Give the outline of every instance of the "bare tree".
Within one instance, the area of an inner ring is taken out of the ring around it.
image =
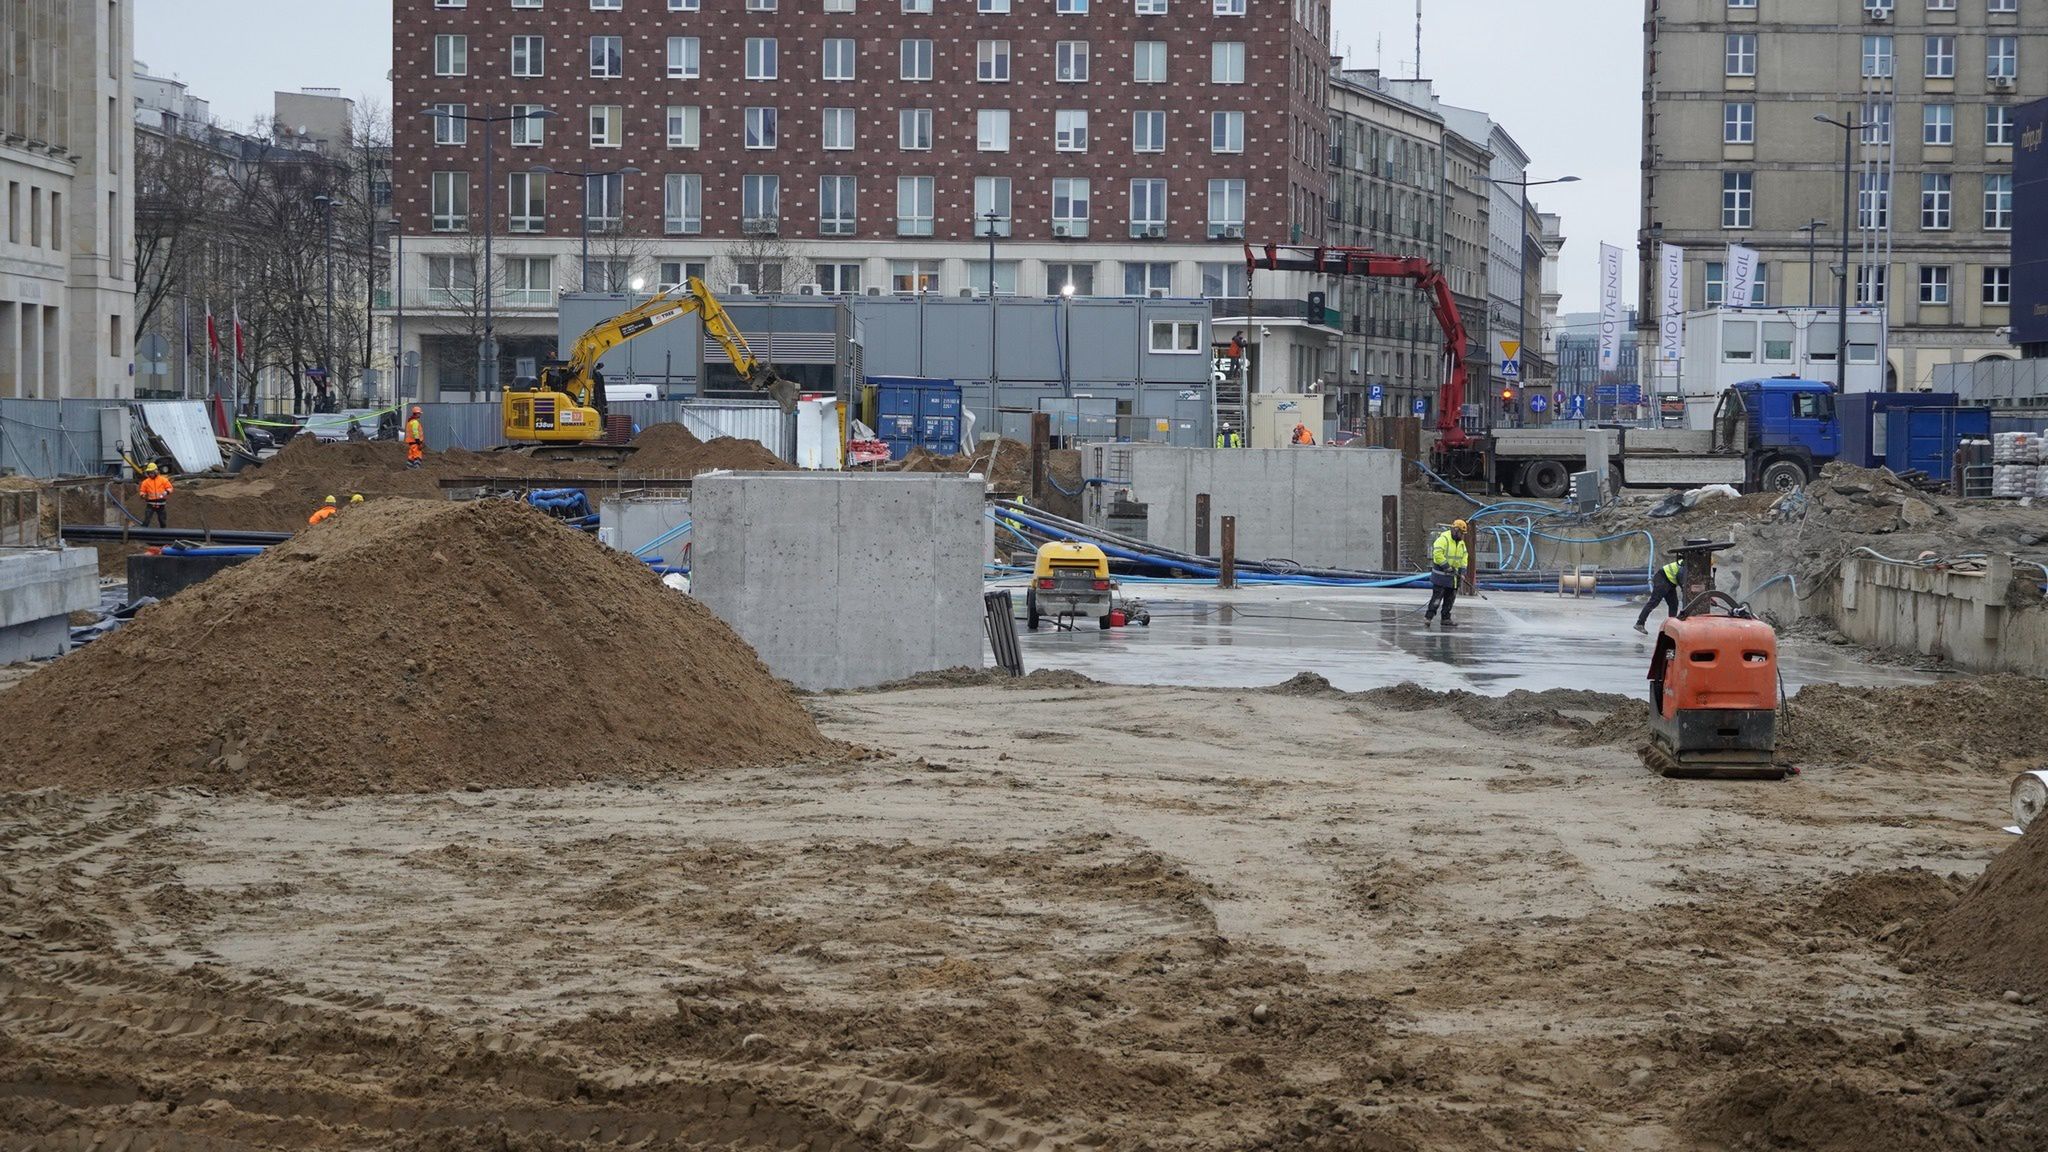
[[[721,283],[746,283],[756,292],[780,292],[793,290],[794,285],[811,282],[813,278],[812,257],[801,245],[776,233],[757,231],[748,233],[728,246],[719,268],[725,274],[712,285],[715,292]]]
[[[200,270],[197,256],[231,224],[221,214],[226,175],[224,154],[208,144],[174,132],[138,132],[135,158],[136,204],[135,238],[136,324],[138,331],[148,329],[167,300],[176,295],[189,295]]]

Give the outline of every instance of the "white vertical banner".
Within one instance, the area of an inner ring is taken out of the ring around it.
[[[1619,366],[1622,317],[1621,293],[1622,281],[1622,251],[1616,246],[1603,243],[1600,247],[1600,292],[1599,369],[1604,372],[1616,370]]]
[[[1758,262],[1758,254],[1754,249],[1732,243],[1727,246],[1725,288],[1722,302],[1724,307],[1745,308],[1752,306],[1754,298],[1754,280]]]
[[[1685,269],[1683,248],[1663,243],[1661,250],[1659,285],[1660,336],[1658,357],[1660,361],[1675,364],[1682,360],[1685,320]]]

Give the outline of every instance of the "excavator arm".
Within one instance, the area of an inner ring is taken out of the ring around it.
[[[687,285],[688,298],[686,305],[701,314],[704,331],[717,340],[733,364],[737,373],[750,388],[768,393],[786,413],[794,410],[798,393],[798,384],[779,375],[772,366],[754,356],[745,338],[722,305],[699,278],[691,277]]]
[[[1443,353],[1448,368],[1438,396],[1437,429],[1444,447],[1459,448],[1470,439],[1459,420],[1469,383],[1466,360],[1467,332],[1446,279],[1429,261],[1419,258],[1394,256],[1362,248],[1268,244],[1257,248],[1247,243],[1244,248],[1248,272],[1260,270],[1307,272],[1326,275],[1408,279],[1429,297],[1432,311],[1444,337]]]
[[[748,387],[768,393],[786,412],[794,410],[798,386],[776,373],[772,366],[754,356],[746,340],[723,306],[699,278],[691,277],[680,296],[663,293],[638,306],[594,325],[579,337],[568,359],[558,367],[551,367],[541,381],[543,389],[565,393],[576,405],[604,412],[604,397],[596,382],[595,368],[601,357],[619,345],[689,314],[699,314],[705,332],[717,340]]]

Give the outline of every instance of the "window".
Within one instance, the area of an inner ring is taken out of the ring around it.
[[[467,6],[467,0],[434,0],[433,6],[437,8],[461,8]]]
[[[1728,7],[1732,9],[1752,9],[1757,7],[1757,0],[1728,0]]]
[[[667,41],[667,74],[670,79],[698,79],[701,75],[700,42],[698,37],[669,37]]]
[[[746,0],[745,8],[749,11],[775,11],[778,7],[777,0]]]
[[[892,292],[899,294],[928,294],[938,291],[940,262],[935,260],[892,260],[891,265]],[[922,0],[927,6],[924,10],[928,12],[930,0]],[[906,5],[914,0],[905,0]]]
[[[1129,186],[1129,222],[1130,236],[1138,238],[1163,238],[1166,232],[1167,216],[1167,181],[1156,178],[1131,179]]]
[[[1154,321],[1150,326],[1149,350],[1155,353],[1176,354],[1197,354],[1203,351],[1200,346],[1200,327],[1197,323],[1183,322]]]
[[[744,131],[745,147],[749,149],[771,149],[777,147],[778,127],[778,109],[774,107],[758,107],[749,107],[744,110]]]
[[[1856,298],[1858,306],[1882,306],[1887,300],[1887,269],[1885,265],[1859,265],[1857,269],[1856,286]]]
[[[466,231],[468,227],[468,201],[469,185],[468,174],[463,172],[436,172],[431,174],[431,228],[436,232]]]
[[[1010,43],[1006,40],[983,40],[977,42],[977,80],[983,82],[1007,82],[1010,78]]]
[[[1212,47],[1212,84],[1241,84],[1245,82],[1245,45],[1240,42],[1213,42]]]
[[[779,58],[778,41],[774,38],[753,37],[745,39],[744,46],[745,76],[746,80],[776,80],[779,74]]]
[[[1137,111],[1133,112],[1132,145],[1133,151],[1144,153],[1164,152],[1165,148],[1166,116],[1164,110],[1154,111]]]
[[[672,235],[695,234],[702,232],[702,177],[698,174],[683,174],[671,173],[664,177],[663,219],[664,234]]]
[[[1134,9],[1136,14],[1141,16],[1164,15],[1168,13],[1168,0],[1134,0]]]
[[[1867,35],[1862,38],[1862,76],[1866,78],[1887,78],[1893,76],[1893,38],[1888,35]]]
[[[466,145],[468,132],[467,106],[463,104],[434,104],[433,108],[434,128],[434,144],[439,145]]]
[[[1133,46],[1133,82],[1144,84],[1166,83],[1167,79],[1167,44],[1162,41],[1138,41]]]
[[[828,150],[851,150],[856,146],[855,110],[851,108],[828,108],[822,109],[822,135],[823,147]]]
[[[686,285],[690,279],[704,280],[706,273],[706,263],[699,261],[662,261],[658,265],[657,289],[661,291],[674,291]]]
[[[1725,265],[1717,260],[1705,263],[1704,302],[1707,308],[1717,307],[1722,304],[1725,290]]]
[[[439,76],[467,76],[467,37],[463,35],[444,35],[434,37],[434,75]]]
[[[2017,38],[2012,36],[1994,36],[1987,39],[1986,74],[1991,79],[2014,79],[2017,73]]]
[[[1735,77],[1752,77],[1756,76],[1757,56],[1757,36],[1753,33],[1735,33],[1724,36],[1724,75]]]
[[[773,231],[779,222],[779,177],[775,175],[745,175],[743,179],[743,203],[742,207],[743,229],[750,232]]]
[[[1950,268],[1946,266],[1922,266],[1919,270],[1919,302],[1924,305],[1947,305],[1950,301]]]
[[[901,0],[901,11],[912,14],[931,14],[933,10],[932,0]]]
[[[1948,173],[1922,175],[1921,226],[1925,230],[1945,230],[1951,228],[1952,200],[1952,178]]]
[[[1055,114],[1055,146],[1057,151],[1070,152],[1086,151],[1088,144],[1088,113],[1084,110],[1057,110]]]
[[[970,260],[967,265],[968,284],[974,291],[983,293],[992,291],[997,295],[1015,295],[1017,290],[1018,261],[997,261],[992,266],[988,260]]]
[[[1092,296],[1094,292],[1094,281],[1095,265],[1091,263],[1048,263],[1046,267],[1046,296],[1070,295],[1077,296]]]
[[[1246,13],[1246,0],[1212,0],[1212,10],[1215,15],[1222,16],[1243,17]]]
[[[1722,228],[1745,229],[1753,225],[1753,172],[1725,172],[1722,179]]]
[[[861,290],[861,265],[857,263],[813,263],[813,271],[822,292],[831,295],[857,296]]]
[[[908,81],[930,81],[933,77],[933,42],[928,39],[907,39],[899,42],[899,78]]]
[[[591,36],[589,40],[589,75],[594,78],[619,78],[622,74],[623,49],[621,36]]]
[[[783,288],[783,262],[779,260],[734,260],[733,267],[737,283],[747,285],[754,292],[766,294],[780,293]]]
[[[615,105],[595,105],[589,109],[589,140],[592,147],[615,148],[622,146],[623,107]]]
[[[438,297],[454,300],[473,294],[476,286],[476,263],[473,257],[462,256],[428,256],[427,261],[428,292]]]
[[[990,229],[990,213],[995,214],[994,229],[998,237],[1012,236],[1012,186],[1010,177],[976,177],[975,182],[975,221],[974,228],[976,235],[986,237]]]
[[[621,9],[621,0],[590,0],[589,7],[592,11],[607,10],[617,11]]]
[[[1987,0],[1987,12],[2000,13],[2015,13],[2018,9],[2018,0]]]
[[[546,210],[546,173],[514,172],[508,178],[508,231],[535,233],[544,231]]]
[[[1956,7],[1956,0],[1927,0],[1926,6],[1930,11],[1939,10],[1953,11]]]
[[[1242,153],[1244,149],[1244,114],[1240,112],[1214,112],[1211,117],[1211,150],[1215,153]]]
[[[977,11],[984,13],[1006,13],[1010,11],[1010,0],[977,0]]]
[[[1056,45],[1056,81],[1061,82],[1086,82],[1090,75],[1090,45],[1088,41],[1059,41]]]
[[[897,235],[902,236],[930,236],[934,234],[935,178],[927,176],[898,177],[897,202]]]
[[[544,143],[546,118],[535,114],[544,110],[540,105],[514,104],[508,109],[513,118],[510,123],[510,144],[515,147],[538,147]]]
[[[1231,260],[1217,264],[1202,264],[1202,295],[1211,299],[1236,297],[1243,300],[1251,294],[1251,273],[1246,273],[1244,260]]]
[[[929,151],[933,145],[933,112],[929,109],[904,109],[899,112],[899,147],[904,150]]]
[[[829,175],[820,177],[818,219],[820,236],[852,236],[856,233],[857,209],[857,183],[855,177],[848,175]]]
[[[525,78],[540,77],[544,75],[544,37],[536,35],[518,35],[511,38],[511,76]]]
[[[1208,236],[1213,238],[1242,236],[1245,219],[1246,182],[1241,179],[1213,179],[1208,182]]]
[[[1753,144],[1755,137],[1755,106],[1753,102],[1724,102],[1724,144]]]
[[[1984,268],[1982,292],[1982,303],[1989,306],[2008,306],[2011,302],[2011,281],[2010,268],[2006,266],[1993,266]]]
[[[1983,194],[1983,229],[1990,231],[2009,231],[2012,227],[2013,197],[2013,182],[2011,174],[1989,174],[1984,177]]]
[[[1947,146],[1953,144],[1954,120],[1954,108],[1952,104],[1927,104],[1923,110],[1923,143],[1928,145]]]
[[[823,11],[830,13],[853,13],[856,9],[855,0],[823,0]]]
[[[1124,274],[1124,296],[1145,297],[1155,292],[1163,295],[1170,291],[1172,264],[1167,262],[1125,262],[1122,266]]]
[[[1889,101],[1881,102],[1872,101],[1865,104],[1858,122],[1865,126],[1860,135],[1864,144],[1887,145],[1892,143],[1893,107]]]
[[[1889,228],[1890,172],[1859,172],[1858,180],[1859,198],[1858,227],[1868,231]]]
[[[669,11],[700,11],[701,0],[667,0],[667,7]]]
[[[1792,363],[1797,328],[1792,323],[1766,321],[1763,325],[1763,361],[1767,363]]]
[[[1056,0],[1055,8],[1057,13],[1075,15],[1086,14],[1089,9],[1088,0]]]
[[[700,147],[700,133],[701,115],[699,106],[669,106],[666,110],[666,137],[668,146],[672,148],[694,149]]]
[[[622,226],[624,213],[624,173],[604,173],[587,178],[585,182],[585,211],[592,231],[615,232]]]
[[[1053,230],[1055,236],[1086,237],[1088,229],[1089,201],[1089,180],[1085,178],[1057,178],[1052,181],[1053,203]]]
[[[982,151],[1008,151],[1010,146],[1010,112],[1006,109],[984,109],[977,112],[977,150]]]
[[[1938,35],[1925,37],[1924,64],[1924,75],[1929,78],[1954,78],[1956,66],[1956,38],[1952,35]]]
[[[2007,105],[1990,104],[1985,106],[1985,142],[1987,146],[2011,146],[2014,142],[2013,115],[2012,108]]]

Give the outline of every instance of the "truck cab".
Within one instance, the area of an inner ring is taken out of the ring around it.
[[[1752,485],[1764,491],[1786,491],[1809,482],[1817,476],[1821,466],[1841,454],[1841,431],[1833,388],[1828,383],[1792,377],[1741,381],[1729,389],[1716,421],[1718,438],[1742,445]],[[1740,420],[1739,429],[1727,424]]]

